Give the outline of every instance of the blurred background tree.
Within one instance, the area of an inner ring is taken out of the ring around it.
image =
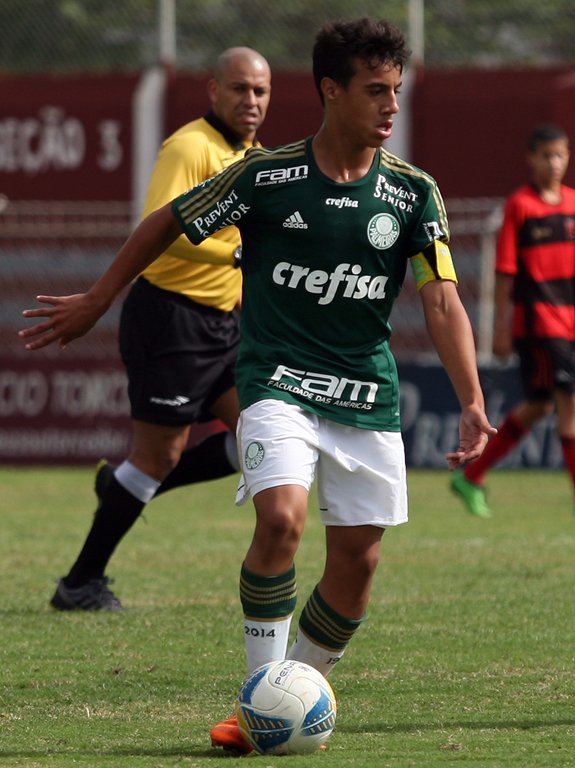
[[[42,72],[99,72],[139,70],[157,62],[159,57],[158,34],[160,14],[167,6],[158,0],[0,0],[0,70],[9,73]],[[571,0],[506,0],[505,4],[497,0],[389,0],[385,3],[366,0],[361,5],[361,14],[386,17],[408,32],[414,8],[423,12],[426,65],[432,67],[455,67],[537,66],[575,61],[575,3]],[[175,5],[175,65],[182,70],[209,70],[218,52],[231,45],[246,44],[261,50],[275,69],[307,70],[315,30],[328,18],[358,16],[357,0],[292,0],[288,3],[273,3],[268,0],[176,0]]]

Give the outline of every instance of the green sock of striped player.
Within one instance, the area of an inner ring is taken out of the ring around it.
[[[248,668],[248,673],[267,662],[285,659],[292,616],[296,603],[297,595],[295,567],[283,574],[271,577],[262,576],[252,573],[242,566],[240,581],[240,596],[244,613],[244,636]]]
[[[361,623],[362,619],[353,620],[347,619],[340,615],[327,604],[320,595],[317,586],[305,605],[300,618],[295,640],[287,655],[287,658],[301,661],[312,666],[326,677],[335,665],[342,657],[351,638]]]

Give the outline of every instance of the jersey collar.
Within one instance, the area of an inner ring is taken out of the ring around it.
[[[245,149],[246,144],[221,120],[216,116],[214,112],[210,110],[204,117],[204,118],[213,128],[219,132],[234,150],[240,150]],[[250,144],[253,146],[257,146],[258,142],[255,140]]]

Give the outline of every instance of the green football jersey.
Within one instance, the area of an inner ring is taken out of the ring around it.
[[[250,149],[244,159],[173,201],[173,211],[190,240],[196,244],[222,227],[233,224],[240,229],[242,241],[243,292],[240,351],[237,363],[237,385],[242,409],[262,399],[274,398],[292,402],[325,418],[354,427],[393,431],[400,430],[398,370],[390,350],[390,312],[404,279],[408,260],[419,254],[418,269],[422,268],[421,253],[435,240],[448,241],[448,227],[443,202],[433,178],[382,149],[377,151],[370,171],[359,180],[339,184],[323,174],[314,159],[310,138],[274,149]]]

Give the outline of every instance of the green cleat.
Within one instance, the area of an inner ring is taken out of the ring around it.
[[[451,490],[461,498],[468,512],[475,516],[482,518],[489,518],[493,515],[486,502],[486,492],[484,487],[472,482],[466,478],[462,470],[456,470],[451,481]]]

